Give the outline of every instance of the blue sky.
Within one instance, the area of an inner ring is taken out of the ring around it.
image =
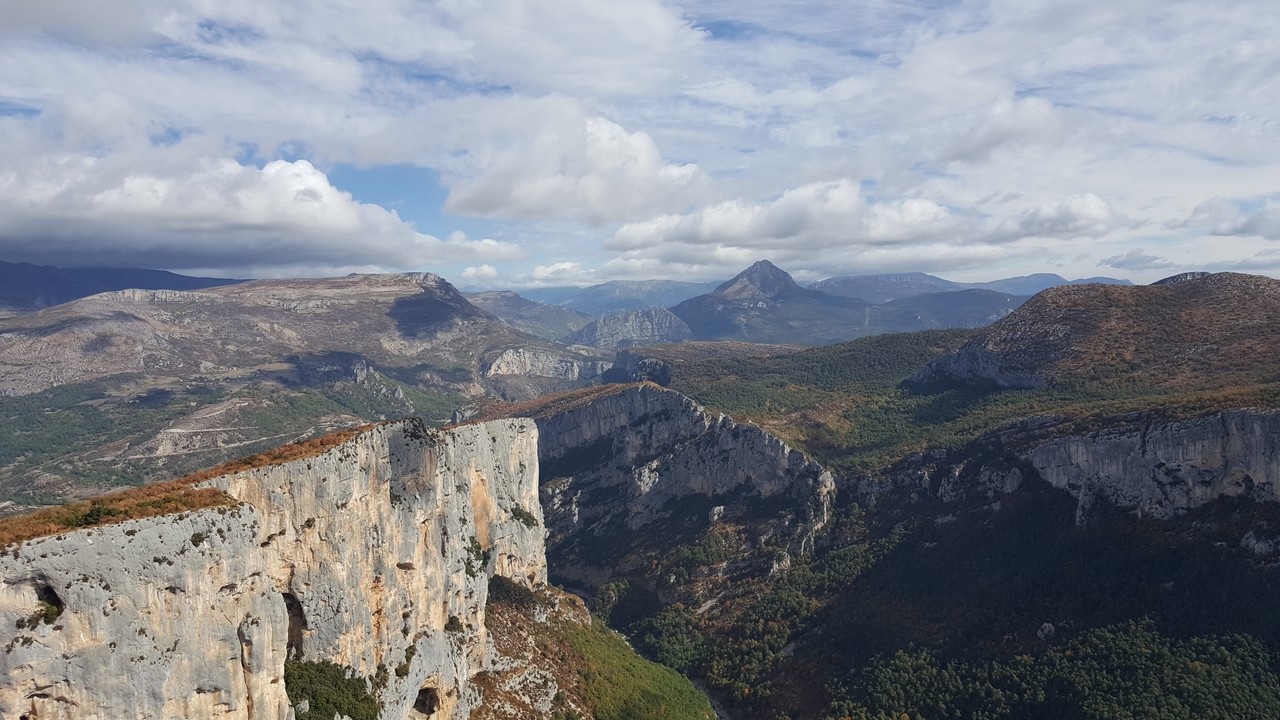
[[[314,3],[192,0],[0,1],[0,259],[62,265],[132,265],[214,275],[275,276],[430,270],[465,286],[518,287],[647,278],[718,279],[766,257],[806,281],[832,275],[920,270],[963,281],[1048,271],[1074,277],[1109,275],[1147,281],[1193,268],[1280,274],[1280,6],[1264,0],[1044,2],[1030,0],[817,2],[605,0],[330,0]]]

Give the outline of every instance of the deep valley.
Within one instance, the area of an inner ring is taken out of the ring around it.
[[[614,353],[546,339],[580,318],[493,295],[482,310],[434,276],[234,285],[197,295],[99,295],[7,321],[0,474],[11,511],[67,502],[3,521],[3,671],[12,683],[0,709],[17,717],[315,717],[333,710],[350,717],[707,717],[711,710],[690,679],[735,720],[871,718],[1268,718],[1280,714],[1280,631],[1270,611],[1280,599],[1280,501],[1277,492],[1280,282],[1221,273],[1149,286],[1085,284],[1050,287],[995,320],[810,346],[767,332],[756,341],[699,339],[698,320],[681,342],[625,346],[621,332],[661,341],[682,312],[631,314],[607,330]],[[715,292],[759,298],[789,281],[758,266]],[[107,693],[84,670],[87,662],[155,667]],[[297,444],[172,481],[176,477],[292,441]],[[223,623],[201,608],[213,599],[234,610]],[[159,624],[179,621],[208,628],[197,638]],[[778,321],[755,312],[740,328]],[[319,689],[354,682],[335,699]]]

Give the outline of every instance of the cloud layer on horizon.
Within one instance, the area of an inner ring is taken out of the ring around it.
[[[318,6],[233,0],[125,0],[106,11],[86,0],[0,4],[0,184],[0,258],[64,264],[116,263],[244,274],[323,274],[348,270],[430,269],[499,284],[586,282],[622,277],[722,278],[765,256],[804,277],[914,269],[974,278],[1044,270],[1082,277],[1113,269],[1141,279],[1206,266],[1280,272],[1280,125],[1280,13],[1268,2],[1149,1],[940,3],[924,0],[867,3],[661,2],[657,0],[487,0],[478,3],[338,0]],[[413,227],[392,209],[358,201],[332,183],[325,173],[339,163],[367,168],[403,163],[433,170],[449,193],[436,227]],[[450,213],[490,222],[490,238],[470,239],[450,227]]]

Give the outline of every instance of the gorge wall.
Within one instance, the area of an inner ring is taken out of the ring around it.
[[[648,547],[677,547],[682,537],[693,537],[713,522],[734,522],[793,549],[802,550],[825,521],[836,486],[830,473],[800,452],[754,425],[737,423],[725,415],[710,413],[682,394],[648,384],[626,386],[584,402],[533,413],[539,426],[543,502],[549,532],[548,551],[558,574],[571,581],[597,585],[612,575],[634,569]]]
[[[1280,501],[1280,463],[1280,413],[1244,410],[1220,413],[1196,419],[1115,427],[1086,435],[1049,439],[1018,453],[1047,483],[1071,493],[1079,501],[1081,517],[1099,500],[1152,517],[1167,517],[1201,506],[1221,497],[1248,496],[1261,501]]]
[[[1247,497],[1260,501],[1280,502],[1280,412],[1244,409],[1173,421],[1145,415],[1110,419],[1102,429],[1085,432],[1069,432],[1054,419],[1025,423],[989,434],[965,448],[950,452],[934,451],[906,459],[889,471],[890,486],[864,481],[859,488],[864,495],[879,495],[892,487],[911,491],[917,499],[930,496],[951,503],[974,495],[992,500],[1035,479],[1071,494],[1077,502],[1077,522],[1086,523],[1091,510],[1100,503],[1149,517],[1169,518],[1225,497]]]
[[[370,679],[384,719],[464,717],[478,698],[468,682],[489,658],[484,613],[489,577],[496,573],[531,587],[544,581],[546,570],[538,489],[537,431],[533,421],[516,419],[430,431],[414,420],[379,425],[319,455],[212,478],[204,483],[227,491],[237,505],[122,522],[27,541],[4,549],[0,571],[0,717],[17,719],[218,718],[291,718],[302,709],[292,707],[283,681],[285,660],[329,661]]]

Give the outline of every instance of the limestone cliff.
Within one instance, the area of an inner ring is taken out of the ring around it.
[[[677,548],[680,538],[700,532],[713,522],[739,522],[761,537],[772,536],[774,541],[801,550],[824,522],[835,487],[830,473],[801,453],[754,425],[736,423],[725,415],[710,413],[680,393],[645,384],[597,390],[588,401],[552,403],[533,413],[540,429],[539,453],[543,469],[541,494],[550,533],[548,548],[558,574],[569,580],[593,584],[633,568],[647,548]]]
[[[564,380],[575,380],[593,378],[609,368],[610,362],[602,360],[586,360],[582,356],[536,350],[527,348],[513,348],[504,351],[491,360],[484,372],[485,377],[512,375],[554,378]]]
[[[564,338],[564,342],[608,349],[660,343],[682,342],[693,338],[693,334],[686,323],[666,308],[648,308],[608,315],[600,318]]]
[[[1224,496],[1249,496],[1262,501],[1280,501],[1280,413],[1244,410],[1227,412],[1192,420],[1122,426],[1083,435],[1049,439],[1018,453],[1047,482],[1070,493],[1079,500],[1082,515],[1098,499],[1148,516],[1167,517],[1193,509]]]
[[[1077,500],[1077,520],[1083,524],[1098,503],[1150,517],[1169,518],[1225,497],[1247,496],[1260,501],[1280,501],[1280,411],[1237,410],[1186,420],[1162,420],[1143,414],[1109,420],[1102,429],[1085,432],[1074,431],[1061,419],[1049,418],[1026,422],[991,433],[965,448],[950,452],[937,450],[903,460],[888,473],[894,487],[914,493],[915,498],[934,497],[949,503],[976,495],[992,500],[1035,479],[1071,494]],[[867,494],[881,493],[889,488],[866,482],[861,489]]]
[[[528,420],[506,420],[430,431],[415,421],[388,423],[369,430],[319,455],[216,477],[204,483],[225,490],[238,505],[97,526],[8,547],[0,563],[0,717],[17,719],[218,718],[292,718],[295,714],[283,680],[285,660],[330,661],[366,678],[385,719],[464,717],[476,697],[468,683],[488,658],[484,613],[489,575],[498,574],[532,587],[545,579],[543,531],[537,493],[537,430]]]

